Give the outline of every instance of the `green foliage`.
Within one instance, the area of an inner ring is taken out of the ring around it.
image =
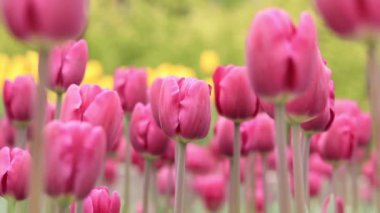
[[[102,62],[108,72],[112,72],[114,68],[121,65],[156,66],[163,62],[167,62],[183,64],[199,70],[199,54],[206,49],[213,49],[219,53],[223,64],[244,64],[244,45],[247,32],[255,12],[269,6],[277,6],[288,10],[297,21],[300,12],[304,10],[311,11],[318,22],[319,38],[322,53],[333,71],[333,77],[335,81],[337,97],[346,97],[358,100],[363,107],[367,107],[364,83],[365,55],[365,46],[357,42],[343,40],[337,37],[325,27],[309,1],[303,0],[191,0],[164,0],[160,1],[146,0],[120,0],[125,4],[115,5],[116,0],[92,0],[88,30],[85,36],[89,43],[92,57]],[[19,43],[10,37],[4,28],[0,28],[0,52],[12,54],[24,52],[29,46]]]

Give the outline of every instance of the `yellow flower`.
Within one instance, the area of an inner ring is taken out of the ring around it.
[[[113,89],[113,83],[114,85],[113,76],[111,75],[104,75],[95,82],[94,83],[98,85],[104,89]]]
[[[103,69],[102,65],[99,61],[95,60],[90,60],[87,64],[87,65],[84,78],[83,81],[83,83],[88,84],[94,84],[100,80],[98,79],[101,79],[103,75]]]
[[[205,50],[207,51],[203,51],[200,56],[200,67],[203,72],[207,74],[212,74],[217,66],[220,64],[220,60],[218,55],[215,51],[211,50]]]
[[[148,77],[148,82],[150,86],[156,78],[164,77],[168,76],[187,77],[195,77],[196,75],[193,69],[190,68],[182,65],[177,65],[166,63],[162,63],[164,64],[160,64],[157,68],[149,68],[147,69]]]

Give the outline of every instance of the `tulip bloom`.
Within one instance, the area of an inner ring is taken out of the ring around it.
[[[2,0],[2,7],[5,17],[5,22],[12,33],[18,38],[24,40],[39,38],[45,39],[46,38],[54,40],[63,40],[69,38],[74,38],[80,35],[83,31],[86,25],[87,21],[86,17],[88,4],[87,0],[68,0],[64,1],[58,0],[41,0],[37,1],[31,0]]]
[[[268,153],[274,149],[275,139],[275,127],[274,120],[265,114],[260,114],[254,119],[243,123],[241,129],[242,140],[245,145],[246,152],[252,151],[256,151],[262,153]]]
[[[49,65],[49,76],[48,87],[52,90],[59,92],[65,92],[72,83],[78,85],[82,82],[86,68],[88,59],[88,48],[87,44],[85,40],[81,40],[77,42],[70,41],[61,46],[56,47],[50,52]]]
[[[4,118],[0,120],[0,148],[7,146],[11,147],[15,145],[16,132],[15,128],[12,126],[9,120],[10,119]]]
[[[169,141],[169,139],[164,133],[158,126],[154,120],[152,114],[150,105],[145,105],[138,103],[135,107],[132,114],[130,125],[130,140],[135,150],[144,154],[152,155],[157,156],[164,154],[167,148]]]
[[[232,157],[233,155],[234,134],[234,125],[233,121],[230,120],[220,116],[215,127],[215,138],[214,136],[215,143],[217,143],[219,148],[219,152],[224,155],[228,157]],[[247,142],[247,140],[241,140],[241,154],[243,155],[247,155],[245,147]],[[242,132],[241,134],[240,132],[241,136],[242,138]]]
[[[17,200],[23,200],[27,197],[29,186],[29,177],[31,165],[31,157],[28,151],[17,148],[12,149],[5,147],[0,150],[0,196],[9,196],[14,198]]]
[[[168,77],[162,80],[159,94],[150,94],[155,96],[159,95],[159,97],[150,97],[154,100],[152,103],[152,108],[153,114],[158,115],[159,121],[159,125],[166,134],[171,137],[175,135],[178,135],[186,139],[193,139],[204,138],[207,134],[210,127],[211,117],[210,94],[210,87],[205,83],[203,81],[192,78],[184,78]]]
[[[147,101],[147,74],[144,69],[132,68],[128,68],[124,69],[120,68],[115,71],[114,80],[115,83],[114,86],[115,91],[119,94],[121,102],[122,107],[125,112],[131,113],[137,103],[141,103],[145,104]]]
[[[98,126],[95,127],[90,124],[85,122],[71,121],[65,123],[58,121],[53,121],[45,127],[44,153],[45,161],[45,187],[46,191],[50,196],[73,195],[76,199],[80,200],[86,197],[94,186],[98,178],[101,174],[102,168],[105,161],[106,147],[106,135],[103,129]]]
[[[195,191],[201,198],[204,204],[209,211],[213,212],[217,211],[222,207],[225,200],[226,194],[226,190],[225,186],[227,183],[226,184],[226,179],[222,176],[224,175],[217,174],[213,174],[215,175],[200,176],[195,178],[193,182],[193,187]]]
[[[358,117],[357,123],[358,129],[357,127],[358,146],[364,146],[368,145],[371,140],[372,132],[372,121],[370,116],[369,113],[361,113]]]
[[[322,134],[319,143],[319,152],[322,157],[327,160],[342,160],[346,159],[346,160],[350,159],[353,155],[354,150],[356,146],[356,142],[357,138],[356,131],[355,120],[351,117],[345,114],[340,114],[342,115],[337,116],[334,121],[330,129],[326,132]]]
[[[121,107],[120,100],[116,92],[108,90],[103,90],[98,86],[82,85],[84,86],[71,85],[69,88],[63,101],[62,110],[60,117],[62,121],[78,120],[88,122],[94,125],[98,125],[104,128],[107,138],[107,150],[114,150],[117,148],[122,132],[123,113]]]
[[[322,213],[327,213],[331,212],[330,209],[334,211],[336,213],[344,213],[345,211],[344,202],[342,198],[340,197],[328,196],[323,203],[322,209]],[[334,205],[334,207],[332,208],[330,208],[330,205]],[[332,201],[331,200],[333,198],[335,199]],[[332,203],[330,202],[334,202]]]
[[[33,76],[21,76],[16,78],[14,82],[8,81],[10,80],[5,81],[4,85],[3,94],[4,104],[7,117],[12,121],[25,122],[31,121],[33,116],[33,110],[35,105],[36,97],[36,85],[32,77]]]
[[[380,1],[372,1],[350,0],[351,1],[341,0],[332,1],[326,0],[316,0],[316,4],[323,18],[327,25],[338,34],[343,36],[347,36],[351,37],[363,33],[378,31],[380,28]]]
[[[224,116],[233,120],[240,119],[247,119],[255,116],[259,109],[259,102],[257,97],[250,87],[250,83],[248,79],[246,67],[240,67],[232,65],[223,67],[218,67],[215,72],[213,76],[213,80],[215,87],[215,96],[216,106],[218,111],[220,115]]]
[[[112,159],[108,159],[106,162],[105,168],[104,171],[104,180],[109,186],[115,184],[115,183],[118,179],[118,163],[117,161]]]
[[[278,9],[268,9],[259,12],[253,20],[247,40],[246,49],[246,57],[249,76],[254,89],[257,95],[262,98],[273,100],[277,102],[281,102],[285,101],[293,96],[303,94],[314,78],[318,68],[318,58],[316,28],[310,15],[304,12],[300,18],[300,23],[298,27],[294,26],[291,19],[285,11]]]
[[[174,167],[164,166],[166,167],[162,167],[157,173],[157,176],[156,183],[158,190],[159,193],[163,195],[167,195],[174,196],[175,192],[175,172]]]
[[[195,144],[189,144],[188,146],[187,144],[186,155],[186,166],[187,170],[195,174],[206,174],[211,172],[216,169],[215,168],[216,164],[215,160],[208,149]]]
[[[107,187],[96,187],[96,188],[92,190],[88,197],[84,200],[84,205],[83,207],[84,213],[119,213],[120,211],[121,203],[119,194],[115,191],[111,195]]]

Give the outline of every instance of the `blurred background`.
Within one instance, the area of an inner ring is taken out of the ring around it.
[[[156,76],[168,74],[193,75],[209,80],[215,66],[219,64],[232,64],[245,65],[245,39],[252,19],[256,12],[264,8],[274,6],[283,8],[290,12],[297,23],[299,15],[302,11],[307,11],[313,14],[318,24],[319,40],[322,53],[333,72],[333,77],[335,81],[337,97],[351,98],[359,101],[362,107],[367,109],[365,81],[364,77],[365,61],[365,50],[364,45],[358,42],[339,39],[323,25],[310,0],[158,0],[91,0],[88,29],[84,36],[89,44],[91,61],[88,68],[90,71],[86,74],[85,82],[95,82],[107,87],[112,87],[112,73],[117,66],[130,66],[149,67],[150,81]],[[0,26],[0,68],[1,82],[6,78],[12,78],[20,73],[27,72],[35,73],[37,56],[34,52],[29,52],[32,48],[13,39],[7,32],[5,28]]]

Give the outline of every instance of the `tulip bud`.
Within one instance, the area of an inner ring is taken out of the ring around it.
[[[32,77],[33,76],[21,76],[16,78],[14,82],[8,80],[4,82],[3,96],[4,104],[7,117],[12,121],[23,122],[27,122],[32,120],[33,115],[33,111],[36,99],[36,85]]]
[[[208,85],[202,81],[192,78],[184,78],[168,77],[163,79],[161,85],[158,104],[152,104],[153,114],[159,115],[159,124],[163,131],[170,137],[177,135],[187,139],[197,139],[206,137],[210,127],[211,118],[210,93],[210,89]],[[157,97],[150,97],[154,100],[157,100]]]
[[[90,124],[85,122],[71,121],[65,123],[58,121],[54,121],[45,126],[45,143],[44,147],[45,165],[45,188],[48,195],[53,196],[67,195],[70,194],[75,196],[78,200],[85,198],[94,186],[101,172],[105,160],[106,144],[106,136],[104,130],[99,126],[94,127]]]
[[[316,37],[316,29],[313,20],[309,14],[303,13],[300,18],[300,23],[298,27],[294,26],[291,19],[285,11],[278,9],[268,9],[259,12],[253,20],[247,40],[246,47],[246,56],[248,71],[252,85],[256,93],[260,98],[269,99],[276,102],[283,102],[294,96],[304,93],[314,78],[318,67],[318,55]]]
[[[259,109],[259,103],[258,99],[255,94],[251,89],[249,79],[248,81],[247,71],[245,67],[240,67],[232,65],[222,67],[218,67],[215,72],[213,76],[213,80],[215,87],[215,96],[216,106],[218,111],[220,115],[224,116],[233,120],[247,119],[255,116]]]
[[[360,113],[359,117],[358,115],[357,123],[358,129],[357,127],[358,146],[362,146],[363,147],[367,146],[371,140],[372,130],[372,124],[371,115],[370,117],[369,113]]]
[[[158,112],[159,106],[160,96],[161,92],[161,88],[163,80],[162,78],[157,78],[153,83],[150,89],[150,94],[149,98],[151,105],[153,116],[157,124],[160,126],[159,111]]]
[[[107,138],[107,150],[110,151],[116,150],[122,133],[123,117],[123,113],[121,107],[120,100],[116,92],[108,90],[103,90],[97,86],[82,85],[84,86],[70,85],[63,101],[62,109],[60,117],[63,121],[79,120],[91,123],[93,125],[101,126],[105,131]],[[100,112],[107,112],[105,113],[98,113]]]
[[[309,170],[313,172],[323,176],[326,178],[331,179],[333,174],[333,167],[322,159],[318,153],[317,153],[310,155],[309,166]]]
[[[242,138],[243,144],[246,144],[245,147],[246,152],[252,151],[256,151],[262,153],[268,153],[274,149],[275,137],[275,129],[274,122],[272,118],[265,114],[259,114],[255,119],[242,123],[241,132]]]
[[[119,194],[116,191],[109,195],[109,191],[107,187],[98,187],[94,189],[93,189],[89,195],[84,201],[84,205],[83,207],[84,213],[119,213],[120,211],[121,203]]]
[[[104,171],[104,180],[109,186],[114,184],[117,181],[118,177],[118,162],[112,159],[108,159],[106,162],[105,168]]]
[[[114,80],[114,88],[117,92],[120,98],[122,107],[125,112],[131,113],[137,103],[141,103],[145,104],[147,101],[147,75],[145,69],[132,68],[128,68],[124,69],[120,68],[115,71]]]
[[[15,142],[16,132],[15,128],[12,126],[8,118],[4,118],[0,120],[0,148],[7,146],[11,147],[14,146]]]
[[[56,47],[51,51],[49,61],[49,76],[48,87],[52,90],[58,92],[62,92],[66,91],[71,84],[79,85],[82,81],[84,76],[88,59],[88,48],[87,44],[85,40],[81,40],[77,42],[70,41],[61,46]]]
[[[131,143],[135,150],[144,154],[152,155],[157,156],[164,154],[167,148],[169,142],[169,138],[162,131],[157,125],[154,119],[152,114],[150,105],[145,105],[138,103],[135,107],[132,114],[130,125],[130,139]]]
[[[11,149],[7,147],[0,148],[0,196],[10,196],[18,200],[23,200],[27,197],[29,186],[29,177],[31,165],[31,157],[28,151],[17,148]]]
[[[234,125],[233,121],[230,120],[220,116],[215,127],[215,136],[214,140],[215,140],[219,147],[219,152],[224,155],[228,157],[232,157],[233,155],[234,134]],[[247,155],[246,151],[247,151],[244,147],[246,146],[247,140],[241,140],[241,154],[243,155]],[[242,131],[242,126],[240,128]],[[242,132],[240,135],[242,136]]]
[[[354,119],[347,115],[341,114],[336,117],[333,123],[328,131],[322,134],[319,143],[319,152],[322,157],[327,160],[340,160],[349,159],[353,156],[353,152],[356,146],[356,128]]]
[[[205,174],[209,173],[214,170],[215,170],[215,166],[216,164],[215,160],[208,149],[206,147],[202,147],[196,144],[189,144],[188,146],[187,144],[186,155],[186,169],[191,172],[195,174]]]
[[[10,31],[18,38],[24,40],[32,39],[34,38],[41,39],[63,40],[69,38],[74,38],[81,34],[86,26],[87,18],[86,19],[88,4],[88,0],[67,0],[63,1],[59,0],[41,0],[37,1],[31,0],[3,0],[2,7],[5,17],[5,21]]]
[[[333,195],[329,195],[325,200],[323,204],[322,211],[322,213],[328,213],[332,212],[337,213],[343,213],[345,212],[344,203],[341,197],[336,197]]]
[[[163,195],[167,195],[170,194],[170,196],[174,196],[175,192],[175,171],[173,167],[168,166],[164,166],[158,171],[157,176],[156,183],[158,190],[159,193]]]
[[[317,197],[319,195],[321,188],[322,182],[321,178],[319,174],[315,172],[310,172],[309,177],[308,183],[309,185],[309,191],[310,197]]]
[[[353,0],[349,1],[343,0],[332,1],[326,0],[316,0],[316,4],[324,20],[329,27],[341,36],[352,37],[370,32],[377,31],[380,29],[380,17],[379,13],[380,3],[379,1],[361,1]]]
[[[222,175],[218,174],[212,174],[214,175],[201,176],[197,177],[193,180],[193,184],[192,184],[195,192],[200,196],[205,206],[209,211],[214,212],[220,210],[225,200],[226,196],[226,184],[227,184],[225,179]]]

